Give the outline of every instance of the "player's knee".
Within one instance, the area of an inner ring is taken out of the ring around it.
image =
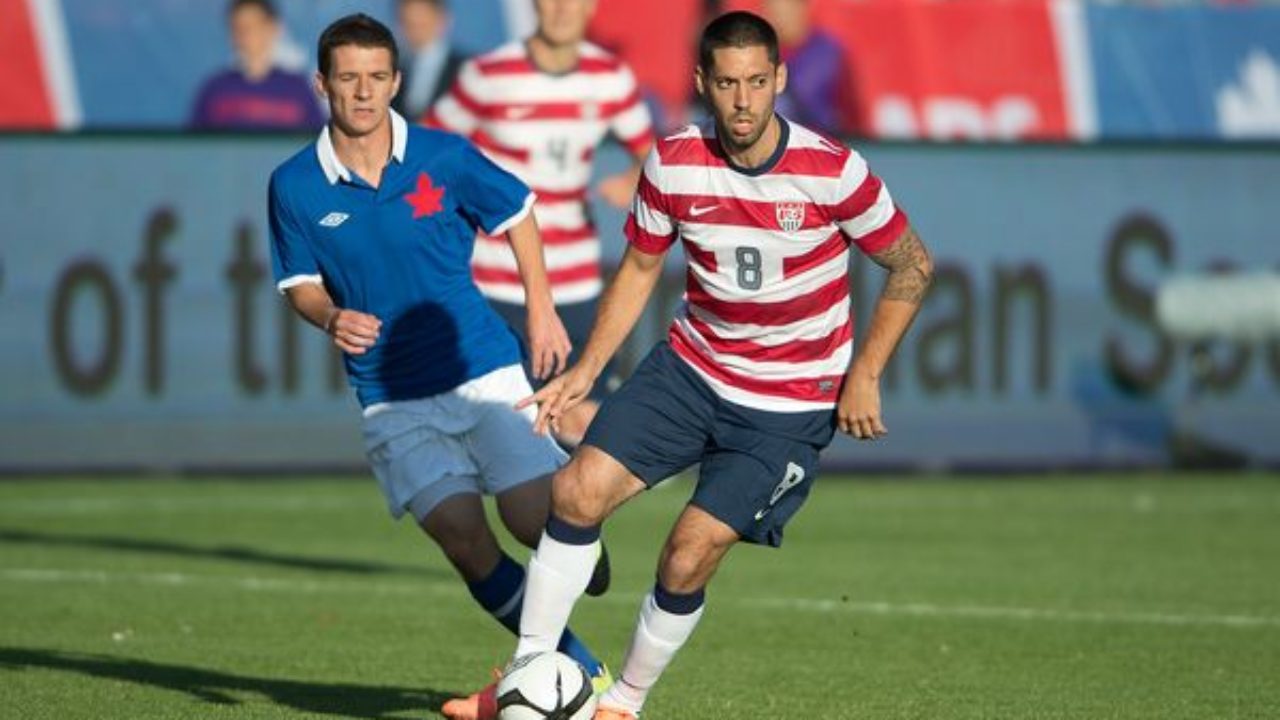
[[[681,544],[669,543],[664,552],[658,573],[662,586],[673,593],[686,594],[704,588],[714,571],[718,554],[705,547],[691,543]]]
[[[563,520],[572,524],[585,527],[602,523],[608,513],[609,507],[607,488],[600,478],[585,470],[582,463],[576,457],[556,474],[552,487],[552,511]]]

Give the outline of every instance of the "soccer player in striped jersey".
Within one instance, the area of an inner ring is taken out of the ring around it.
[[[640,98],[633,72],[617,58],[583,39],[596,0],[535,0],[538,22],[534,35],[522,41],[513,41],[465,64],[451,91],[437,103],[425,121],[470,137],[489,157],[531,186],[537,196],[535,213],[543,238],[547,268],[554,300],[575,348],[584,347],[594,317],[601,287],[600,242],[586,205],[595,149],[610,133],[628,149],[635,161],[632,170],[604,179],[596,189],[605,200],[623,209],[630,204],[641,164],[653,141],[650,116]],[[511,248],[502,238],[479,237],[473,258],[473,272],[478,286],[512,327],[523,333],[525,322],[524,294]],[[569,445],[577,444],[589,424],[611,373],[604,371],[590,398],[565,415],[557,429],[557,438]]]
[[[521,404],[538,403],[537,429],[552,428],[584,394],[633,326],[660,276],[664,256],[678,239],[688,259],[686,298],[665,342],[656,346],[630,379],[606,401],[571,460],[553,479],[553,510],[530,564],[516,655],[552,650],[592,572],[602,522],[622,503],[673,474],[700,463],[697,489],[670,532],[659,559],[656,583],[645,599],[618,678],[602,695],[596,720],[637,718],[652,687],[704,613],[704,589],[727,551],[740,541],[778,547],[785,523],[802,505],[815,479],[819,452],[838,430],[868,441],[885,435],[878,379],[921,304],[932,274],[930,255],[888,192],[857,153],[773,113],[774,101],[787,82],[774,31],[767,22],[749,13],[733,11],[710,22],[701,39],[696,85],[711,111],[711,120],[660,141],[648,160],[626,229],[629,245],[620,269],[602,298],[600,313],[580,362]],[[854,356],[847,267],[850,244],[889,271],[862,345]]]

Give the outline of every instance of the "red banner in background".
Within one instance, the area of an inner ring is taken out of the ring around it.
[[[633,68],[640,85],[648,94],[647,99],[661,116],[654,119],[660,131],[685,122],[685,111],[693,92],[693,73],[697,43],[703,20],[701,3],[687,0],[655,0],[651,2],[600,2],[589,28],[589,36],[592,41],[617,54]]]
[[[840,38],[852,57],[860,103],[865,115],[862,123],[877,137],[952,139],[1067,139],[1069,131],[1056,39],[1047,2],[1005,2],[998,0],[971,0],[960,3],[905,3],[888,0],[814,0],[817,23]]]
[[[850,81],[859,115],[855,125],[871,137],[951,139],[1067,139],[1070,131],[1056,38],[1048,2],[1009,2],[1005,0],[967,0],[963,2],[902,2],[898,0],[809,0],[815,27],[833,35],[846,50],[852,66]],[[633,65],[641,82],[662,100],[669,113],[675,113],[690,95],[698,34],[707,18],[701,17],[701,4],[682,0],[655,0],[644,3],[601,3],[592,27],[593,37],[619,52]],[[766,15],[769,3],[758,0],[725,0],[724,10],[744,9]]]
[[[0,87],[0,129],[53,129],[56,125],[50,91],[47,83],[34,23],[26,0],[0,0],[0,68],[4,68],[4,82]]]

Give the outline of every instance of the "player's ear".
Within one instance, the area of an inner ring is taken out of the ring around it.
[[[316,93],[322,98],[328,99],[328,94],[325,82],[325,76],[318,70],[313,77],[313,86]]]
[[[699,96],[705,98],[706,96],[705,81],[702,68],[699,66],[695,68],[695,87]]]
[[[393,87],[391,95],[393,98],[397,96],[400,89],[402,78],[402,74],[400,70],[396,69],[393,75]]]
[[[787,85],[788,77],[788,70],[787,65],[781,61],[775,70],[775,94],[780,94],[784,92]]]

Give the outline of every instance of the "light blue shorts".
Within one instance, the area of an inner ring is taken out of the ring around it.
[[[520,365],[511,365],[478,377],[450,391],[422,399],[381,403],[369,406],[363,411],[363,430],[365,453],[379,482],[391,515],[398,519],[408,511],[419,523],[443,500],[458,493],[495,495],[553,472],[567,461],[567,456],[551,438],[533,433],[534,408],[516,411],[513,404],[533,393]]]

